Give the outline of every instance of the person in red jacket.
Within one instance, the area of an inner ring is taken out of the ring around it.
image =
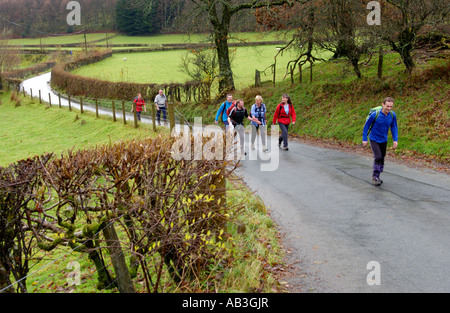
[[[281,147],[281,143],[284,143],[282,149],[284,150],[288,150],[288,134],[289,126],[291,122],[291,117],[293,126],[296,121],[296,115],[295,110],[290,97],[286,94],[283,94],[282,98],[282,102],[278,104],[273,117],[273,122],[274,126],[278,120],[278,123],[282,132],[281,136],[279,138],[279,147]]]
[[[146,113],[146,108],[144,99],[142,98],[142,94],[140,93],[139,92],[138,96],[133,99],[133,101],[135,104],[137,116],[137,118],[140,122],[141,120],[141,113],[143,110],[144,109]],[[133,112],[133,106],[131,112],[132,114]]]

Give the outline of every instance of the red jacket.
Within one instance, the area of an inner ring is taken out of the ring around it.
[[[142,112],[143,110],[143,106],[145,106],[145,102],[144,99],[139,99],[136,97],[133,101],[135,102],[136,106],[136,112]]]
[[[278,119],[278,122],[283,124],[288,125],[291,123],[291,116],[292,118],[292,122],[296,122],[296,115],[293,104],[289,104],[289,114],[286,114],[283,103],[279,103],[277,107],[273,118],[273,124],[277,124],[276,123]]]

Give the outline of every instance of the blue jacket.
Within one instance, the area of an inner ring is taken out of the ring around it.
[[[390,128],[391,130],[393,141],[398,141],[398,130],[396,114],[392,111],[386,115],[381,111],[372,128],[369,137],[370,140],[380,143],[388,142],[388,134]],[[367,141],[369,127],[374,122],[376,115],[375,111],[369,118],[366,123],[363,130],[363,141]]]
[[[226,101],[223,103],[222,104],[217,112],[215,119],[217,121],[218,121],[221,113],[222,113],[222,121],[225,122],[227,121],[228,117],[226,113],[228,109],[232,104],[232,103]],[[225,105],[225,109],[224,107]]]

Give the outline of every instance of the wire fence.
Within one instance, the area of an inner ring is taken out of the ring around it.
[[[101,99],[85,97],[76,97],[59,93],[49,92],[45,96],[41,90],[33,90],[31,87],[28,91],[23,87],[18,87],[24,98],[28,96],[33,100],[38,100],[40,104],[46,104],[50,107],[60,107],[58,108],[68,107],[69,111],[75,110],[79,110],[82,115],[86,111],[94,112],[98,119],[101,115],[106,115],[112,117],[114,122],[121,120],[124,125],[131,121],[136,129],[139,127],[139,122],[151,123],[155,132],[158,121],[168,122],[171,132],[176,125],[184,125],[191,126],[187,118],[182,113],[177,110],[174,102],[168,102],[166,106],[167,111],[165,120],[162,112],[158,115],[155,103],[150,103],[142,112],[138,113],[136,109],[136,104],[132,101],[119,100]]]

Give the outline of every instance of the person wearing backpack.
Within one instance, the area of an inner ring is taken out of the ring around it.
[[[255,98],[255,104],[251,108],[251,116],[257,119],[260,123],[253,121],[251,123],[252,127],[251,142],[251,149],[255,151],[255,144],[256,136],[259,129],[263,148],[263,152],[268,152],[266,145],[266,107],[263,102],[263,98],[258,94]]]
[[[227,131],[228,129],[228,125],[229,125],[227,112],[233,104],[233,98],[232,94],[227,94],[226,99],[226,101],[222,103],[217,112],[215,119],[215,124],[218,124],[219,117],[222,120],[226,128]]]
[[[296,119],[296,115],[295,110],[290,97],[286,94],[282,94],[282,102],[278,104],[274,114],[273,121],[274,126],[278,122],[279,125],[282,132],[281,136],[279,138],[279,146],[281,149],[281,144],[283,143],[282,149],[288,151],[288,134],[289,126],[291,122],[292,117],[292,124],[295,125]]]
[[[259,124],[262,124],[257,118],[249,116],[247,110],[244,106],[244,100],[237,100],[235,106],[230,109],[228,113],[228,121],[229,125],[233,125],[233,131],[234,135],[239,134],[240,139],[241,153],[245,155],[244,148],[245,133],[244,122],[243,124],[245,118],[252,122]]]
[[[382,181],[380,178],[380,174],[384,171],[384,166],[386,153],[389,128],[393,138],[393,148],[396,149],[398,145],[398,130],[396,114],[392,111],[394,103],[394,98],[389,97],[384,100],[380,109],[375,108],[366,121],[363,131],[363,147],[367,146],[368,138],[369,138],[374,157],[372,179],[372,183],[377,186],[382,185]]]
[[[141,121],[141,114],[143,110],[144,109],[146,113],[146,108],[144,99],[142,98],[142,94],[140,93],[139,92],[138,96],[133,99],[134,104],[135,102],[136,114],[138,121]],[[131,113],[133,113],[134,109],[132,106]]]

